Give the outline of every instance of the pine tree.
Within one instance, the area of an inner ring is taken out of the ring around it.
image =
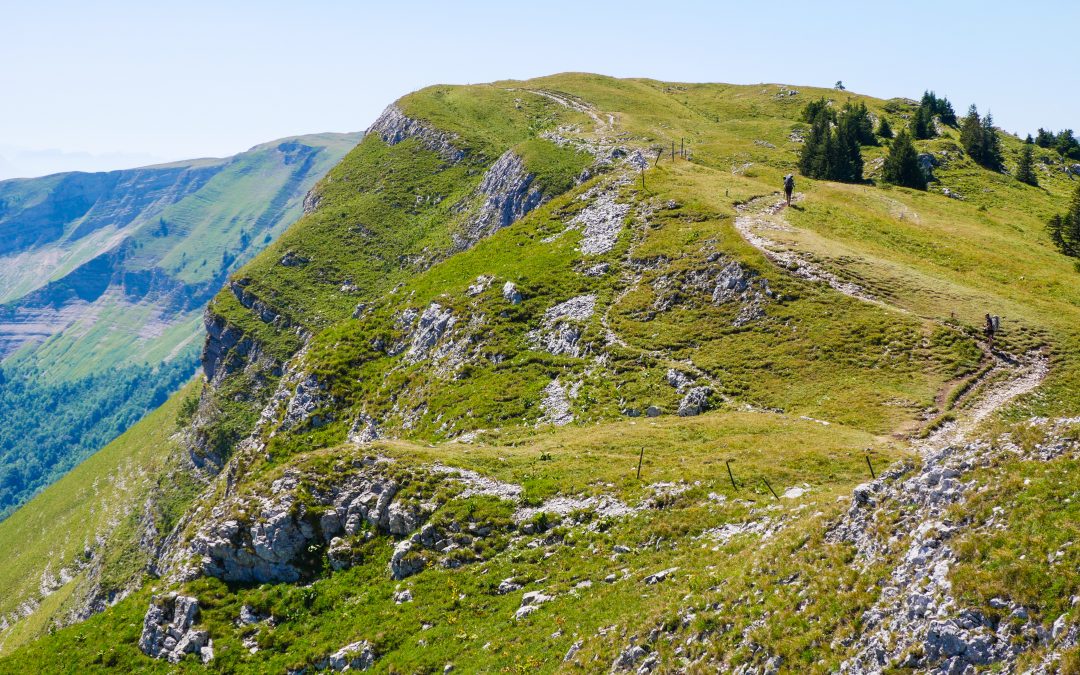
[[[808,177],[839,181],[853,182],[862,181],[863,163],[861,152],[861,142],[865,139],[876,144],[868,112],[864,104],[846,104],[839,115],[822,99],[808,104],[803,112],[803,117],[812,123],[811,131],[803,147],[799,163],[800,172]]]
[[[1021,150],[1015,177],[1019,181],[1033,186],[1037,186],[1038,182],[1034,167],[1034,146],[1031,144],[1025,144]]]
[[[993,118],[989,113],[984,117],[979,116],[976,106],[972,105],[961,124],[961,142],[969,156],[980,165],[993,170],[1001,170],[1003,163],[1003,158],[1000,139],[996,130],[993,125]]]
[[[910,131],[912,136],[917,140],[924,140],[932,138],[936,135],[933,123],[932,109],[928,106],[920,105],[913,116],[910,125]]]
[[[982,122],[981,132],[982,158],[981,164],[986,167],[995,170],[1001,170],[1003,163],[1003,157],[1000,139],[996,130],[993,125],[993,119],[991,114],[987,113]]]
[[[951,126],[956,126],[957,122],[956,114],[950,101],[944,97],[938,98],[934,91],[925,91],[920,102],[920,107],[929,111],[931,119],[935,116],[939,117],[942,123]]]
[[[1052,242],[1059,251],[1066,255],[1073,255],[1066,244],[1064,237],[1064,220],[1061,215],[1055,214],[1047,224],[1047,231]]]
[[[966,151],[972,158],[978,160],[976,155],[981,155],[981,120],[976,107],[973,103],[969,109],[967,114],[961,122],[960,131],[960,140]]]
[[[1078,186],[1072,198],[1068,212],[1064,215],[1054,215],[1047,224],[1047,231],[1056,248],[1063,254],[1074,257],[1080,257],[1080,186]]]
[[[920,189],[926,189],[927,180],[918,162],[918,155],[909,135],[906,131],[901,131],[893,142],[883,168],[883,180],[889,183]]]
[[[1068,213],[1063,218],[1063,237],[1066,244],[1072,253],[1068,253],[1075,257],[1080,257],[1080,186],[1078,186],[1073,195]]]
[[[1055,146],[1057,141],[1057,136],[1051,132],[1039,127],[1036,135],[1035,142],[1039,147],[1046,148],[1051,148]]]
[[[870,119],[870,114],[864,103],[853,104],[849,103],[843,106],[837,119],[838,123],[843,123],[846,119],[855,135],[855,139],[863,146],[877,146],[877,138],[874,134],[874,124]]]
[[[942,123],[954,127],[957,125],[957,119],[956,114],[951,103],[947,99],[943,98],[939,100],[935,111],[938,115]]]
[[[1080,159],[1080,144],[1075,137],[1072,129],[1066,129],[1058,134],[1054,146],[1063,158],[1075,158]]]
[[[836,134],[838,158],[835,163],[835,169],[834,180],[858,182],[862,180],[863,168],[863,162],[861,154],[860,139],[864,130],[862,121],[868,122],[864,106],[861,115],[855,110],[846,112],[840,116]]]
[[[893,131],[886,117],[882,116],[880,119],[878,128],[877,135],[885,139],[892,139],[894,135]]]
[[[828,101],[823,97],[817,100],[809,102],[804,108],[802,114],[802,119],[808,123],[813,124],[817,121],[818,117],[823,115],[827,117],[829,121],[835,121],[835,113],[830,106]]]
[[[1034,144],[1036,142],[1035,141],[1031,134],[1029,133],[1026,137],[1024,141],[1025,144],[1030,145]]]
[[[811,131],[805,142],[800,156],[799,169],[802,174],[809,177],[824,177],[827,165],[826,147],[830,133],[830,124],[826,116],[818,116],[812,124]]]

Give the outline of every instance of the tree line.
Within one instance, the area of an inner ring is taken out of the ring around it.
[[[1055,134],[1040,127],[1034,138],[1029,134],[1026,140],[1026,144],[1033,144],[1045,149],[1056,150],[1063,159],[1080,160],[1080,142],[1075,137],[1072,129],[1063,130]]]
[[[1001,140],[991,114],[981,115],[973,104],[962,119],[958,119],[951,102],[931,91],[926,91],[905,127],[895,134],[887,117],[882,114],[875,131],[870,114],[863,103],[847,103],[838,111],[824,98],[808,103],[803,110],[803,119],[812,127],[800,154],[799,171],[807,177],[845,182],[862,182],[864,165],[860,148],[885,143],[890,146],[882,170],[882,182],[918,189],[926,189],[929,178],[921,163],[914,141],[932,139],[939,135],[939,124],[959,129],[961,144],[968,155],[977,163],[992,170],[1001,170],[1004,165]],[[1038,184],[1033,170],[1033,153],[1022,153],[1017,178],[1032,185]]]
[[[862,147],[886,144],[890,147],[882,167],[881,180],[886,183],[918,189],[926,189],[929,177],[923,167],[914,141],[932,139],[939,135],[939,125],[958,129],[961,144],[966,154],[977,164],[994,171],[1002,171],[1005,165],[1001,138],[990,113],[981,116],[976,105],[971,105],[963,118],[958,119],[950,100],[926,90],[904,128],[895,134],[887,116],[881,114],[875,130],[871,114],[863,103],[846,102],[838,111],[825,97],[809,102],[802,111],[802,119],[812,127],[799,157],[799,171],[807,177],[845,182],[862,182],[864,165],[861,153]],[[1037,187],[1038,179],[1035,169],[1035,147],[1056,151],[1062,158],[1080,160],[1080,143],[1070,128],[1053,133],[1041,127],[1035,136],[1028,135],[1019,153],[1014,178],[1023,183]],[[1047,224],[1047,231],[1055,247],[1066,255],[1080,259],[1080,187],[1078,187],[1065,214],[1054,215]]]

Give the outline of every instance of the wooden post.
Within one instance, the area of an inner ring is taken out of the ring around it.
[[[765,484],[774,497],[779,501],[779,497],[768,482],[763,476],[762,479]]]
[[[654,167],[657,166],[659,161],[662,156],[663,152],[663,147],[661,146],[658,151],[658,154],[656,159],[654,162]]]
[[[685,139],[681,137],[680,142],[680,156],[685,160],[686,156],[685,155]]]
[[[731,459],[726,460],[726,465],[729,475],[730,480],[733,487],[733,489],[737,490],[737,488],[730,465]]]
[[[674,140],[672,140],[671,155],[672,160],[674,163],[675,159],[675,145]]]
[[[637,469],[637,479],[640,480],[641,470],[644,452],[644,446],[642,446],[639,458],[639,461]]]
[[[641,172],[641,176],[642,190],[644,193],[646,190],[645,177],[644,167],[641,167],[640,172]]]

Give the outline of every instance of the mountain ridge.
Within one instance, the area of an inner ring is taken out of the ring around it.
[[[65,662],[121,668],[246,671],[363,668],[381,671],[528,669],[567,671],[869,672],[889,668],[948,672],[987,666],[1067,671],[1078,657],[1070,596],[1080,594],[1073,537],[1076,449],[1075,271],[1047,240],[1042,221],[1073,187],[1050,153],[1039,156],[1040,190],[974,164],[959,148],[955,129],[918,146],[939,161],[933,191],[800,179],[794,206],[784,209],[775,188],[797,158],[807,126],[800,113],[808,100],[858,101],[900,126],[915,107],[831,90],[619,80],[593,75],[562,75],[521,82],[427,88],[396,101],[359,145],[313,189],[308,214],[234,276],[207,307],[203,382],[168,403],[140,433],[169,435],[170,479],[190,486],[151,531],[131,512],[132,532],[153,532],[140,548],[133,534],[105,536],[95,560],[125,546],[141,563],[110,568],[124,590],[110,609],[33,643],[28,640],[61,614],[42,604],[0,634],[12,672]],[[25,589],[46,556],[38,550],[11,560],[25,571],[0,582]],[[1006,316],[1005,329],[989,344],[979,328],[989,308]],[[864,147],[870,180],[887,147]],[[55,490],[39,497],[41,510],[65,499]],[[1020,139],[1003,138],[1007,153],[1017,153]]]

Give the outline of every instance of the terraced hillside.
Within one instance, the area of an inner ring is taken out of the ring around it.
[[[124,436],[98,466],[81,468],[0,525],[0,536],[34,543],[5,557],[1,672],[102,668],[200,672],[429,671],[841,672],[1006,670],[1072,671],[1078,662],[1077,377],[1077,272],[1043,232],[1046,218],[1064,209],[1074,186],[1053,156],[1040,156],[1038,188],[981,168],[962,153],[955,128],[921,144],[936,178],[927,192],[877,184],[883,147],[866,148],[867,182],[841,184],[800,178],[794,205],[784,208],[775,189],[793,168],[808,127],[800,113],[809,100],[860,101],[901,129],[916,103],[776,85],[693,85],[570,74],[525,81],[423,89],[394,103],[308,197],[312,210],[229,280],[207,309],[202,384],[142,424],[139,433],[160,435],[158,452],[134,455],[146,442]],[[164,499],[145,488],[108,500],[114,514],[85,551],[59,537],[92,509],[68,495],[104,476],[123,476],[150,461],[170,462]],[[980,332],[985,312],[1005,317],[992,346]],[[105,573],[111,596],[84,590]],[[47,636],[47,627],[93,613],[111,607]],[[1021,141],[1004,138],[1011,168]]]
[[[277,140],[226,159],[207,159],[104,173],[69,173],[0,182],[0,410],[6,424],[0,435],[0,518],[116,436],[178,389],[195,371],[203,308],[226,278],[301,215],[303,199],[309,188],[359,140],[359,134],[321,134]]]

